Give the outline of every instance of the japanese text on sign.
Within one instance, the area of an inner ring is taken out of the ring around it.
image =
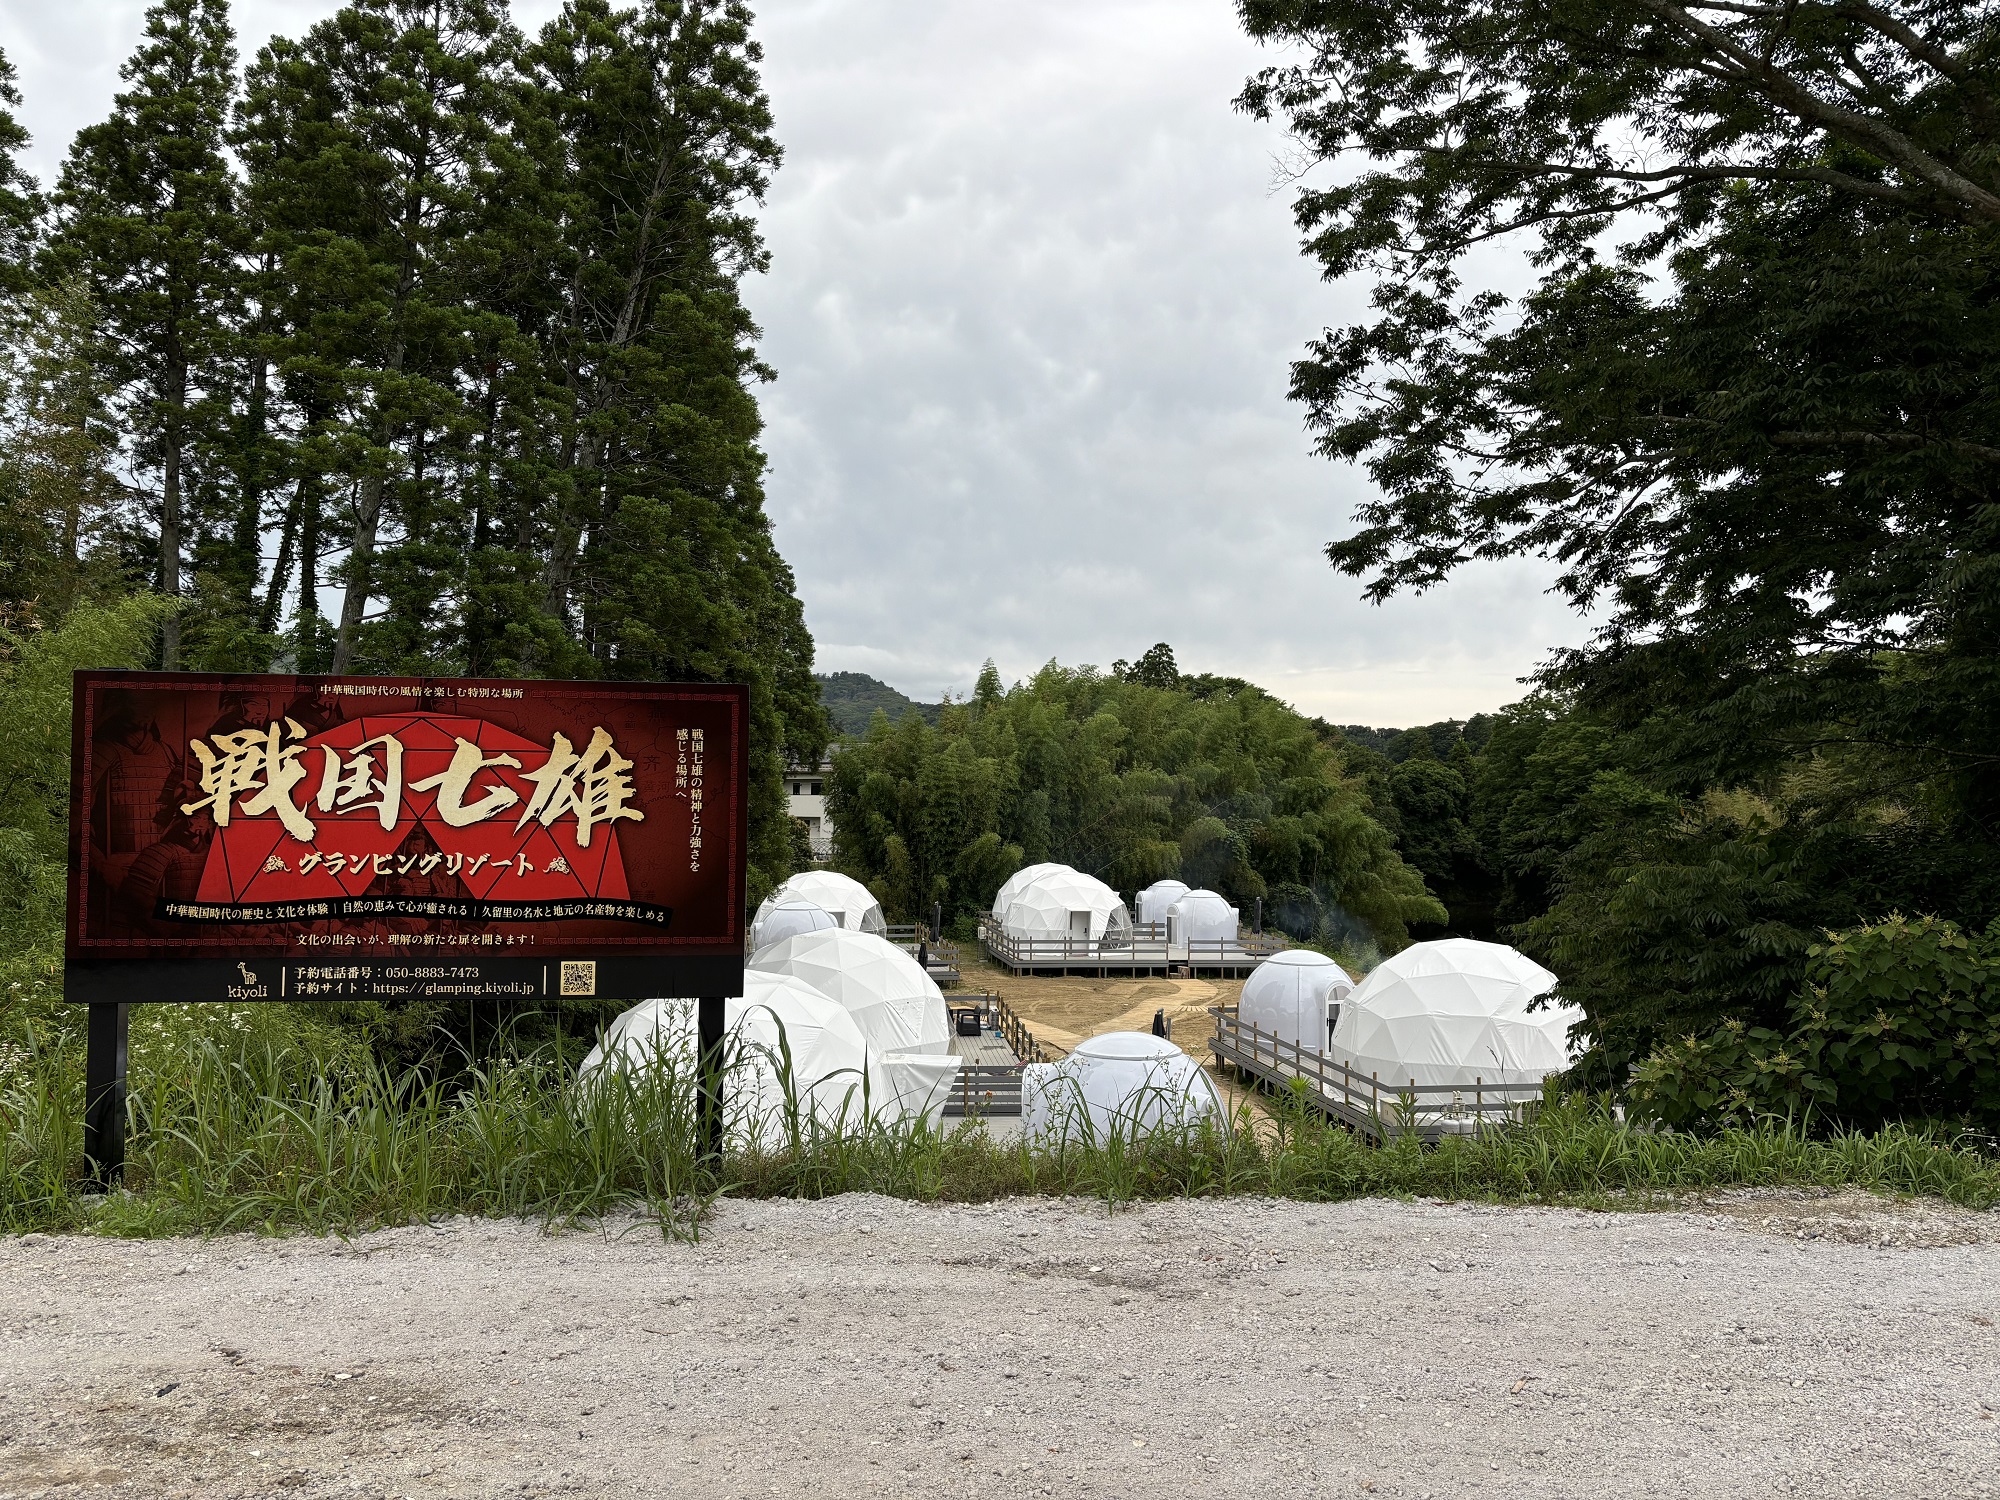
[[[228,828],[232,817],[275,816],[295,841],[313,844],[319,831],[307,808],[326,816],[373,813],[384,830],[395,827],[402,810],[404,745],[394,734],[381,735],[345,750],[321,744],[316,786],[303,805],[293,800],[293,791],[314,775],[301,726],[289,717],[279,722],[190,741],[203,797],[180,805],[183,815],[206,810],[218,828]],[[456,737],[453,757],[443,772],[408,784],[410,792],[436,791],[438,815],[449,827],[466,827],[500,815],[523,801],[519,791],[492,779],[472,796],[478,774],[502,766],[516,770],[533,789],[514,824],[517,832],[534,820],[547,829],[566,816],[572,819],[577,847],[590,848],[594,828],[621,820],[644,821],[644,813],[633,805],[632,762],[617,751],[611,734],[600,725],[580,752],[562,732],[554,732],[546,763],[528,772],[514,754],[484,755],[478,744]],[[695,850],[699,850],[700,729],[695,736]],[[354,861],[337,853],[323,857],[334,873]],[[300,873],[307,872],[323,856],[308,854],[300,858]],[[530,873],[524,857],[516,874]]]
[[[691,822],[689,842],[689,868],[691,872],[699,872],[703,844],[702,815],[704,800],[704,763],[705,747],[704,732],[701,728],[688,729],[677,730],[676,795],[689,802]]]

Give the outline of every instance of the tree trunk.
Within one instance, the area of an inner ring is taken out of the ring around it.
[[[180,566],[182,538],[181,452],[181,417],[185,402],[186,371],[177,357],[170,363],[166,381],[167,415],[163,437],[162,504],[159,544],[160,586],[162,594],[171,600],[181,596]],[[177,612],[166,617],[162,634],[162,670],[180,670],[180,620]]]
[[[306,479],[301,476],[284,518],[278,554],[258,617],[258,629],[267,636],[276,630],[297,545],[307,485]]]
[[[678,139],[658,154],[652,184],[637,231],[637,240],[628,262],[623,303],[598,358],[587,399],[580,403],[571,420],[582,423],[609,402],[607,373],[609,351],[623,348],[636,334],[656,270],[652,263],[654,231],[680,149]],[[550,554],[543,572],[545,608],[552,617],[567,622],[571,590],[582,534],[589,521],[559,503],[552,528]],[[593,490],[601,490],[602,436],[592,432],[586,439],[578,470],[591,473]],[[583,499],[574,482],[577,470],[571,470],[572,497]],[[582,318],[573,312],[582,332]]]
[[[260,580],[264,493],[263,451],[268,390],[268,362],[260,355],[256,358],[247,406],[239,465],[241,499],[232,536],[232,561],[233,583],[242,590],[241,605],[247,615],[256,613],[258,585]],[[268,596],[275,598],[282,594],[283,583],[274,577]]]
[[[357,490],[353,529],[347,561],[347,575],[331,670],[334,675],[347,674],[352,664],[355,645],[368,593],[369,578],[385,485],[385,479],[380,474],[363,477]],[[385,432],[380,440],[386,447]]]
[[[341,616],[331,668],[332,675],[341,675],[350,671],[368,595],[374,550],[386,484],[383,474],[364,475],[358,485]],[[373,440],[377,449],[387,451],[396,436],[387,417],[377,412]],[[405,343],[399,336],[391,346],[384,368],[392,374],[399,374],[404,364]],[[395,309],[398,316],[406,299],[409,278],[406,273],[404,287],[399,290]]]
[[[294,653],[297,669],[303,673],[314,673],[320,668],[317,656],[319,615],[317,599],[320,534],[320,495],[315,475],[304,475],[299,483],[302,497],[300,506],[298,607],[295,622],[296,645]]]

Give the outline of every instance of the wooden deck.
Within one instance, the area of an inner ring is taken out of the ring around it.
[[[1014,974],[1158,977],[1246,977],[1263,961],[1286,946],[1280,935],[1239,933],[1234,939],[1170,944],[1159,925],[1138,928],[1125,941],[1093,942],[1071,937],[1023,938],[1012,935],[989,916],[981,919],[980,938],[987,955]]]
[[[917,926],[890,924],[887,930],[887,939],[924,965],[930,978],[943,988],[961,983],[960,952],[958,944],[948,939],[924,941]]]
[[[997,994],[951,995],[947,1001],[952,1010],[977,1009],[983,1020],[979,1037],[952,1035],[951,1053],[964,1059],[953,1092],[941,1111],[946,1118],[1017,1117],[1022,1113],[1022,1068],[1024,1063],[1050,1061],[1047,1051]]]
[[[1302,1088],[1307,1102],[1359,1132],[1379,1140],[1410,1133],[1431,1141],[1517,1122],[1540,1103],[1544,1093],[1540,1085],[1490,1085],[1478,1078],[1471,1086],[1419,1085],[1413,1080],[1384,1080],[1377,1073],[1364,1076],[1327,1056],[1238,1021],[1235,1007],[1210,1007],[1217,1029],[1209,1045],[1220,1066],[1235,1068],[1239,1077],[1267,1084],[1282,1093]]]

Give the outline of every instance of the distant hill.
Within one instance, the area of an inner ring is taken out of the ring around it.
[[[898,721],[914,708],[928,723],[937,724],[942,703],[918,703],[882,681],[866,674],[847,672],[816,675],[822,701],[841,733],[857,735],[865,733],[873,713],[879,708],[886,713],[892,722]]]

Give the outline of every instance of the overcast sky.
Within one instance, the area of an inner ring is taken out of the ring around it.
[[[1285,190],[1272,187],[1280,134],[1233,113],[1229,101],[1261,60],[1222,0],[768,0],[757,8],[778,135],[787,154],[763,218],[775,265],[746,289],[779,380],[761,392],[771,459],[768,505],[817,641],[820,670],[864,670],[921,699],[966,690],[988,655],[1011,681],[1047,661],[1108,663],[1168,640],[1185,669],[1237,674],[1337,721],[1398,725],[1493,709],[1521,694],[1516,680],[1585,626],[1544,592],[1551,570],[1533,563],[1473,568],[1433,595],[1369,607],[1320,554],[1367,491],[1366,475],[1312,457],[1298,409],[1284,399],[1288,366],[1307,339],[1365,306],[1365,287],[1323,285],[1298,252]],[[35,170],[51,179],[72,131],[106,109],[144,14],[138,0],[4,0],[0,42],[19,70]],[[332,0],[245,0],[235,11],[245,57],[273,31],[296,32],[336,7]],[[557,8],[550,0],[516,0],[520,24],[536,26]]]

